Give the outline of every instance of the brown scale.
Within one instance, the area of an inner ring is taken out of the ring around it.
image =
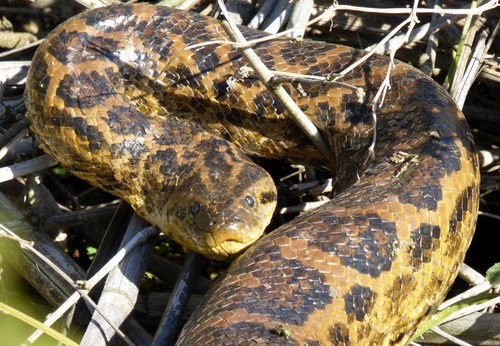
[[[336,195],[328,204],[300,216],[260,240],[234,262],[184,328],[178,342],[185,345],[254,343],[267,344],[403,344],[441,302],[456,275],[471,240],[477,215],[479,178],[477,157],[465,118],[444,90],[413,67],[397,62],[391,73],[391,85],[382,108],[377,110],[377,139],[374,158],[365,163],[372,134],[372,117],[369,105],[386,73],[389,59],[377,55],[338,80],[365,90],[365,100],[359,100],[351,89],[339,86],[285,85],[297,103],[323,133],[332,146],[332,165],[312,146],[287,115],[279,101],[264,88],[231,45],[213,45],[190,49],[185,47],[209,40],[221,40],[223,31],[216,20],[190,13],[148,5],[125,5],[91,11],[70,20],[55,30],[38,50],[30,72],[26,100],[33,131],[39,136],[45,150],[78,176],[128,200],[141,215],[187,247],[216,258],[234,254],[249,245],[260,235],[272,213],[276,198],[270,177],[247,159],[239,150],[205,131],[230,140],[245,152],[271,158],[281,157],[334,170]],[[340,71],[364,54],[352,48],[307,41],[297,42],[282,39],[256,44],[255,51],[270,68],[288,72],[322,75]],[[241,29],[248,38],[266,36],[256,31]]]

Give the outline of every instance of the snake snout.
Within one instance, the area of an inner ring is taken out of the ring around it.
[[[250,245],[258,239],[262,232],[253,232],[251,228],[249,228],[246,222],[237,216],[232,216],[234,217],[226,218],[221,222],[212,224],[210,228],[207,231],[206,241],[208,246],[212,248],[216,252],[220,252],[225,253],[229,256],[234,255]]]

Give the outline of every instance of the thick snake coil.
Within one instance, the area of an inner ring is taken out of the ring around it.
[[[478,160],[464,116],[443,89],[414,68],[397,61],[391,72],[391,86],[377,115],[377,138],[374,158],[365,163],[372,137],[373,116],[369,106],[385,75],[390,61],[386,57],[375,56],[338,80],[364,89],[366,97],[360,101],[351,87],[303,83],[284,86],[330,142],[333,158],[331,163],[311,145],[285,112],[282,105],[259,81],[237,51],[227,44],[187,46],[226,37],[216,20],[196,14],[147,5],[122,5],[86,12],[58,27],[38,50],[32,64],[26,96],[29,119],[45,150],[78,176],[128,200],[141,215],[187,247],[219,259],[251,245],[268,223],[276,202],[275,188],[269,176],[237,150],[268,157],[285,157],[311,165],[327,167],[334,171],[335,197],[328,203],[299,217],[260,240],[234,262],[184,328],[178,342],[187,345],[222,344],[404,344],[420,324],[436,309],[454,279],[472,237],[478,208]],[[361,51],[338,45],[279,39],[256,44],[255,51],[270,69],[314,75],[326,75],[340,71],[363,55]],[[247,38],[264,37],[264,33],[242,29]],[[219,138],[230,139],[235,146]]]

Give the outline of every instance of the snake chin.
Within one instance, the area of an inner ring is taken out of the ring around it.
[[[242,243],[238,241],[228,240],[224,241],[221,243],[210,247],[211,251],[210,257],[217,259],[223,259],[232,257],[239,253],[251,245],[255,241],[260,237],[258,237],[252,241],[248,243]],[[208,240],[207,243],[211,243]]]

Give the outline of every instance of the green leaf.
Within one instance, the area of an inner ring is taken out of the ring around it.
[[[495,264],[492,267],[487,270],[486,275],[487,280],[493,285],[499,285],[500,283],[500,262]]]
[[[412,337],[409,342],[411,342],[415,340],[429,330],[434,327],[440,324],[444,320],[452,314],[467,307],[483,303],[500,296],[500,293],[485,293],[472,297],[464,299],[436,313],[428,319],[416,333]]]

